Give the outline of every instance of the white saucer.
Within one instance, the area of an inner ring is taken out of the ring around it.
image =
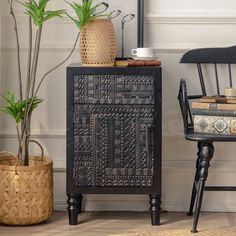
[[[159,57],[133,57],[134,60],[155,60]]]

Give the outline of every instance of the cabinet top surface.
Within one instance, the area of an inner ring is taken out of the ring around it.
[[[81,72],[92,72],[90,73],[99,72],[120,72],[137,72],[135,73],[147,72],[151,73],[152,71],[154,72],[162,70],[160,66],[155,66],[137,67],[99,67],[85,67],[80,65],[82,64],[74,63],[69,65],[68,65],[67,69],[69,70]]]

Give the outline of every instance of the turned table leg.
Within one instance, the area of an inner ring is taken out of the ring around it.
[[[67,207],[69,219],[69,223],[70,225],[74,225],[78,224],[78,213],[82,212],[81,211],[82,199],[82,195],[80,194],[67,194],[68,199],[67,201],[68,207]]]
[[[160,208],[161,202],[161,195],[155,194],[151,194],[150,197],[150,205],[151,221],[152,225],[160,225],[160,220],[161,206]]]

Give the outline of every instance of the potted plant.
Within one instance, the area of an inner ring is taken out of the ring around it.
[[[74,18],[68,15],[65,10],[48,10],[48,5],[51,0],[26,0],[25,2],[16,1],[25,8],[25,12],[29,19],[28,24],[29,38],[28,53],[27,74],[23,75],[17,17],[14,11],[14,5],[16,0],[7,0],[9,4],[10,12],[13,19],[17,48],[18,91],[15,93],[9,90],[1,97],[6,103],[0,110],[14,119],[16,125],[16,129],[18,140],[18,151],[16,155],[6,151],[1,152],[0,163],[0,223],[15,225],[26,225],[39,223],[46,220],[51,216],[53,207],[52,175],[52,160],[44,156],[42,145],[31,137],[31,123],[33,112],[44,100],[37,97],[38,92],[43,82],[47,77],[51,73],[68,60],[72,54],[75,48],[80,35],[79,31],[72,49],[68,56],[60,63],[52,68],[39,78],[37,73],[40,51],[41,40],[43,31],[43,25],[49,20],[55,17],[61,17],[65,14],[71,18],[82,32],[85,26],[103,15],[99,14],[95,14],[96,9],[104,5],[106,10],[109,5],[103,2],[92,6],[93,0],[83,0],[81,4],[73,2],[69,4],[75,11],[78,18]],[[29,151],[29,145],[32,143],[37,144],[40,148],[42,152],[41,157],[31,157]]]
[[[108,16],[101,13],[105,12],[109,6],[106,2],[101,2],[93,6],[93,0],[83,0],[81,4],[76,2],[68,3],[72,8],[76,14],[76,18],[68,15],[74,22],[78,27],[81,33],[80,36],[80,50],[81,64],[84,66],[93,66],[97,67],[102,66],[114,66],[115,59],[116,55],[116,44],[115,33],[113,25],[110,19],[106,18],[100,18],[103,16]],[[102,6],[105,8],[97,12]]]
[[[5,101],[5,105],[0,110],[6,113],[14,119],[16,125],[16,129],[18,140],[18,151],[16,155],[9,152],[0,152],[6,155],[0,156],[0,223],[15,225],[26,225],[38,223],[46,220],[51,216],[53,207],[52,174],[52,161],[48,158],[44,157],[43,149],[39,142],[31,138],[31,123],[33,111],[42,103],[43,99],[37,97],[38,92],[43,82],[48,75],[68,60],[74,50],[79,37],[79,32],[73,47],[67,58],[44,74],[42,78],[38,78],[38,66],[40,51],[40,47],[44,23],[55,17],[63,17],[65,10],[48,10],[48,4],[52,0],[28,0],[24,2],[16,1],[24,7],[25,12],[29,19],[28,28],[29,33],[28,60],[26,69],[27,73],[23,74],[21,58],[20,43],[17,18],[14,11],[15,0],[8,0],[11,15],[13,19],[17,48],[18,92],[13,92],[9,90],[0,97]],[[42,151],[41,157],[30,157],[29,148],[30,143],[38,144]]]

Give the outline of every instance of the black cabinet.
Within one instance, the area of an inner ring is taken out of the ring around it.
[[[77,215],[81,210],[82,194],[150,194],[150,208],[152,219],[152,225],[160,225],[161,180],[161,67],[142,67],[122,68],[118,67],[104,68],[88,68],[73,64],[67,68],[67,187],[69,222],[71,224],[77,224]]]

